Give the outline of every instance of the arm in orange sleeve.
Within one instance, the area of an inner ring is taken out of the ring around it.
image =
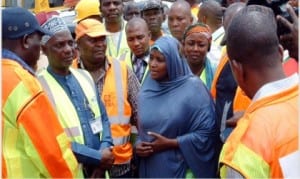
[[[27,104],[22,110],[19,114],[17,119],[20,130],[21,136],[23,136],[25,147],[26,152],[41,171],[41,173],[47,175],[44,177],[57,177],[70,178],[74,177],[77,173],[78,168],[78,164],[71,150],[70,142],[67,137],[59,123],[54,110],[44,92],[40,92],[31,100]],[[38,164],[42,162],[41,166]]]

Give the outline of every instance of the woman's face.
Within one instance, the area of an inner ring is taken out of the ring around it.
[[[153,49],[152,51],[151,49],[150,55],[149,66],[151,78],[157,81],[166,81],[168,80],[168,76],[167,65],[165,57],[159,51],[155,49]]]
[[[183,44],[183,50],[189,64],[192,65],[203,64],[204,60],[209,48],[209,41],[205,35],[201,33],[192,33],[186,37]]]

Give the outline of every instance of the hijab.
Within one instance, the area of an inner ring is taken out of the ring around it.
[[[152,79],[150,74],[148,73],[141,89],[141,94],[148,96],[148,95],[153,96],[162,95],[181,86],[184,83],[193,75],[187,63],[185,58],[182,57],[179,51],[180,45],[177,39],[169,36],[164,36],[156,40],[151,49],[156,49],[165,57],[169,79],[169,81],[160,82]]]

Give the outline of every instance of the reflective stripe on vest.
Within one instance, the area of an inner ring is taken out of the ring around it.
[[[130,141],[130,136],[126,136],[128,137],[114,137],[113,140],[114,145],[122,145],[128,143],[129,139]]]
[[[54,105],[59,117],[61,124],[65,130],[66,134],[70,137],[72,141],[75,141],[81,144],[84,144],[84,140],[79,118],[78,117],[76,110],[68,96],[60,85],[55,79],[47,70],[43,70],[39,75],[39,79],[44,88],[48,95]],[[81,86],[84,93],[87,98],[89,105],[95,115],[95,119],[101,116],[95,90],[96,90],[92,80],[88,73],[82,70],[75,70],[70,68],[71,73],[73,74]],[[101,139],[101,132],[100,137]]]
[[[270,173],[270,167],[266,161],[262,157],[240,142],[245,133],[249,127],[250,119],[246,118],[242,118],[239,122],[235,130],[229,137],[223,146],[220,156],[219,163],[224,164],[220,170],[220,174],[222,178],[227,176],[227,165],[235,170],[245,177],[248,178],[268,178]],[[254,167],[258,165],[260,167]]]
[[[77,162],[72,152],[69,147],[69,141],[66,135],[61,128],[57,120],[56,114],[50,108],[49,101],[37,79],[30,74],[17,62],[9,59],[2,59],[2,76],[7,78],[3,79],[2,96],[2,177],[6,178],[39,178],[43,177],[48,178],[56,178],[60,177],[67,178],[71,178],[76,171],[78,166]],[[51,146],[51,150],[45,150],[49,146],[44,145],[45,142]],[[45,137],[46,140],[40,141],[40,137]]]
[[[27,155],[25,151],[16,149],[16,145],[24,143],[24,141],[28,142],[28,146],[33,145],[30,140],[29,136],[25,133],[21,136],[20,132],[23,128],[23,125],[16,127],[17,123],[18,115],[29,100],[33,97],[31,92],[22,80],[11,92],[3,104],[2,109],[3,116],[2,125],[3,127],[2,132],[3,136],[2,141],[2,145],[7,147],[3,147],[2,150],[3,155],[8,157],[7,164],[7,171],[8,177],[19,178],[30,177],[41,177],[38,175],[44,174],[50,176],[50,175],[44,165],[41,158],[39,158],[37,150],[32,148],[31,152],[32,157],[37,157],[36,159],[40,165],[37,167],[33,165],[31,160]],[[28,166],[24,166],[25,163]],[[25,138],[29,137],[28,139]]]
[[[297,128],[298,110],[298,102],[299,88],[297,83],[299,79],[295,79],[292,83],[280,86],[279,88],[280,92],[272,94],[273,90],[268,90],[269,96],[264,96],[253,102],[251,104],[247,109],[242,119],[240,119],[238,124],[235,129],[226,141],[226,145],[223,149],[220,159],[220,162],[226,164],[231,167],[236,169],[238,168],[240,173],[246,177],[255,178],[275,178],[273,177],[281,178],[283,177],[279,162],[279,158],[287,155],[297,150]],[[266,127],[263,126],[268,126],[268,132],[264,132]],[[246,163],[240,162],[235,162],[242,159]],[[269,113],[265,117],[265,113]]]
[[[227,178],[227,169],[226,165],[228,165],[247,178],[269,178],[270,170],[270,168],[268,164],[262,157],[258,155],[246,146],[240,143],[235,151],[235,152],[232,157],[231,161],[227,161],[225,156],[227,151],[231,150],[231,146],[228,145],[230,144],[225,143],[222,150],[220,157],[220,162],[225,165],[223,165],[220,170],[221,179],[222,178]],[[253,168],[253,166],[259,166],[261,167],[257,167]]]
[[[127,100],[128,87],[127,86],[128,83],[127,78],[128,77],[127,70],[127,66],[125,62],[108,58],[109,61],[112,65],[108,70],[106,74],[105,81],[102,94],[102,101],[104,102],[111,125],[111,129],[113,141],[115,146],[113,150],[115,157],[115,164],[128,163],[132,156],[132,147],[129,141],[130,137],[130,126],[131,108],[129,103]]]
[[[127,22],[123,21],[123,27],[121,31],[119,33],[117,41],[117,44],[114,44],[113,38],[112,36],[108,36],[107,39],[107,44],[106,55],[112,57],[116,59],[120,59],[123,60],[120,57],[123,55],[125,55],[130,52],[130,48],[128,46],[126,36],[125,27]]]

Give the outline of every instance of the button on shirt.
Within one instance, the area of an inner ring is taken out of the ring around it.
[[[48,66],[47,71],[52,75],[65,91],[75,108],[81,125],[84,138],[84,145],[72,142],[72,149],[77,159],[80,163],[87,164],[92,164],[99,165],[99,161],[101,158],[100,152],[97,150],[100,150],[100,144],[102,145],[100,141],[99,133],[93,134],[92,130],[90,126],[90,121],[94,120],[94,114],[89,106],[85,95],[79,83],[73,74],[71,74],[64,76],[59,75],[54,73],[52,69]],[[111,145],[110,141],[105,139],[101,142],[107,143],[103,147],[107,147]],[[105,110],[103,105],[100,101],[99,103],[101,113]],[[103,130],[103,136],[107,136],[107,134],[104,134],[105,130]],[[69,120],[74,120],[73,118]],[[103,115],[100,116],[103,117]]]

